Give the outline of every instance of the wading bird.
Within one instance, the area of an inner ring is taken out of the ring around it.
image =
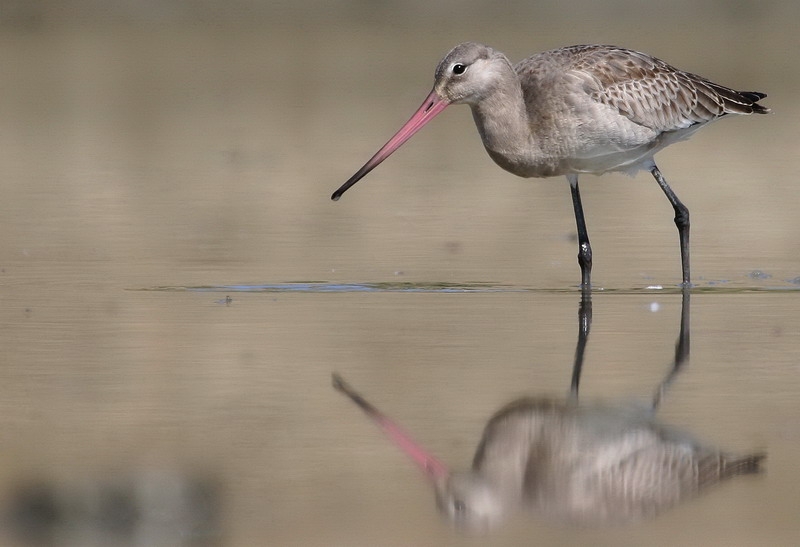
[[[675,223],[679,232],[683,287],[690,287],[689,238],[689,211],[672,190],[656,165],[653,155],[670,144],[687,138],[703,125],[728,114],[764,114],[771,111],[757,102],[767,95],[759,92],[737,91],[691,73],[679,70],[652,56],[623,48],[600,45],[577,45],[540,53],[513,65],[504,54],[480,43],[468,42],[455,46],[436,67],[434,88],[408,122],[360,169],[331,196],[335,200],[385,159],[450,104],[469,104],[486,151],[500,167],[520,177],[548,177],[564,175],[569,181],[577,227],[582,288],[590,288],[592,255],[579,192],[578,176],[585,173],[600,175],[614,170],[634,174],[640,170],[649,170],[675,210]]]

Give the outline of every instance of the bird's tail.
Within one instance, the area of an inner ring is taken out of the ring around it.
[[[765,93],[749,91],[740,91],[739,95],[751,102],[750,103],[750,108],[752,108],[752,113],[761,114],[766,114],[771,112],[771,109],[756,103],[762,99],[768,97]]]
[[[698,486],[701,488],[718,483],[720,481],[736,476],[740,475],[757,473],[761,471],[761,463],[767,454],[760,453],[756,453],[743,456],[733,456],[723,453],[718,452],[701,459],[697,468],[698,478]]]
[[[740,91],[707,81],[703,82],[713,93],[714,99],[721,108],[719,115],[732,114],[766,114],[772,111],[768,108],[757,103],[768,95],[764,93],[749,91]]]
[[[720,474],[721,478],[727,478],[739,475],[757,473],[761,471],[761,463],[766,457],[766,453],[757,453],[731,459],[731,458],[720,457]]]

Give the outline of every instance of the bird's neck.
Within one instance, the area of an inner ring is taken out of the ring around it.
[[[518,505],[524,496],[525,483],[533,447],[533,437],[527,423],[521,422],[508,431],[499,434],[491,445],[485,447],[481,457],[476,463],[475,470],[495,491],[498,499],[503,501],[506,505]]]
[[[528,166],[536,163],[538,149],[532,137],[530,122],[519,80],[512,70],[508,78],[504,78],[501,85],[499,85],[479,101],[471,105],[473,116],[485,148],[491,157],[499,166],[508,171],[521,176],[531,176],[527,172]]]

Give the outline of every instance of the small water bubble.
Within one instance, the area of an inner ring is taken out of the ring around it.
[[[748,275],[751,279],[760,280],[768,279],[772,277],[771,275],[760,270],[752,270]]]

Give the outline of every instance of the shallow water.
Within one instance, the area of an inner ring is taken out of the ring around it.
[[[468,466],[487,418],[507,401],[524,394],[567,395],[578,328],[579,281],[571,206],[566,181],[523,181],[500,171],[485,157],[466,108],[453,108],[335,204],[328,196],[399,127],[427,93],[434,64],[462,33],[422,33],[384,79],[386,57],[407,39],[405,23],[379,32],[358,26],[313,25],[293,48],[286,45],[296,32],[288,27],[103,26],[3,30],[0,62],[16,71],[0,92],[0,153],[2,196],[0,207],[0,344],[4,349],[0,491],[4,544],[109,545],[484,545],[487,540],[459,535],[438,517],[429,487],[363,415],[330,386],[335,370],[453,467]],[[735,86],[768,90],[773,116],[724,120],[658,156],[661,169],[693,214],[692,355],[661,408],[660,419],[732,452],[767,451],[766,473],[737,478],[650,522],[598,530],[570,530],[533,517],[515,519],[491,536],[491,544],[600,545],[790,545],[798,535],[800,432],[800,302],[796,174],[798,108],[789,104],[796,74],[779,54],[740,58],[738,68],[713,48],[700,59],[692,42],[674,46],[634,32],[630,45]],[[592,327],[580,391],[585,399],[648,401],[673,359],[680,318],[679,255],[671,208],[648,175],[587,177],[582,189],[595,259]],[[515,55],[579,40],[550,28],[541,40],[497,27],[484,38]],[[735,43],[736,24],[707,30],[720,43]],[[789,36],[776,31],[763,37],[772,52]],[[107,507],[109,491],[121,509],[98,518],[96,507]],[[159,518],[141,508],[166,503]],[[623,41],[590,34],[584,41]]]

